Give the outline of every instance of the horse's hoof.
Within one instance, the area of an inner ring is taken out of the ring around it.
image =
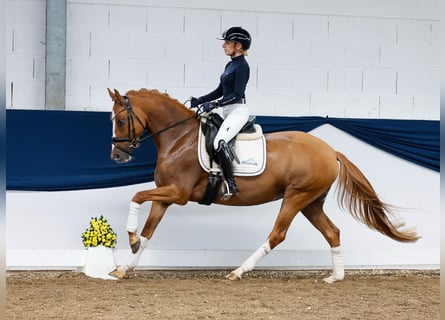
[[[227,275],[226,274],[226,279],[233,281],[238,280],[238,281],[241,280],[241,274],[238,274],[237,270],[235,270],[233,271]]]
[[[127,277],[126,273],[122,271],[118,268],[114,269],[111,273],[110,271],[109,275],[118,279],[123,279],[127,278]]]
[[[335,277],[332,275],[328,277],[323,279],[324,282],[331,284],[335,282],[342,281],[343,279],[344,278],[339,278]]]
[[[136,254],[140,247],[141,242],[140,241],[139,239],[136,243],[132,244],[131,245],[131,249],[133,254]]]
[[[139,237],[138,236],[134,234],[130,234],[129,239],[130,244],[132,252],[134,255],[139,250],[141,242]]]

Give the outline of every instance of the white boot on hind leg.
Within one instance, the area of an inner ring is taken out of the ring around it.
[[[242,276],[243,273],[253,270],[253,269],[257,263],[271,251],[270,245],[269,244],[269,240],[267,240],[260,248],[245,261],[244,262],[240,267],[236,269],[226,276],[227,279],[232,280],[240,280]]]
[[[333,267],[333,271],[332,275],[328,277],[323,279],[326,283],[333,283],[337,281],[342,281],[344,278],[344,268],[342,256],[340,247],[333,247],[335,248],[331,248],[331,254]]]

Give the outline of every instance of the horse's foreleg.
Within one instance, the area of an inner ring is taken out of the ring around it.
[[[148,218],[141,234],[141,236],[133,235],[136,240],[135,245],[137,248],[136,252],[132,251],[125,262],[109,274],[113,276],[121,279],[126,277],[126,272],[135,268],[138,264],[143,252],[145,249],[148,241],[152,236],[157,226],[163,217],[165,212],[170,204],[167,204],[156,201],[155,200],[152,204]]]
[[[340,245],[340,231],[331,221],[326,215],[323,210],[324,199],[324,195],[317,199],[304,209],[301,211],[304,215],[311,223],[314,227],[320,231],[331,247],[331,255],[333,267],[332,275],[324,279],[325,282],[330,283],[343,280],[344,278],[344,268]]]
[[[165,212],[171,203],[177,203],[182,204],[183,202],[180,191],[175,185],[171,185],[146,191],[138,192],[133,198],[130,205],[129,215],[127,221],[127,230],[129,234],[129,238],[132,252],[124,263],[112,272],[109,274],[121,279],[126,277],[126,272],[135,268],[137,265],[149,239],[151,238],[157,226],[163,217]],[[142,203],[147,201],[152,201],[152,204],[149,215],[140,237],[136,233],[137,231],[139,210]]]
[[[127,258],[126,262],[118,267],[109,274],[119,279],[121,279],[126,278],[126,274],[128,270],[130,270],[134,269],[137,265],[143,252],[145,249],[148,239],[142,236],[138,238],[138,249],[136,253],[131,253]]]
[[[128,233],[130,246],[131,246],[131,249],[134,254],[138,251],[140,244],[139,238],[137,235],[138,217],[141,204],[137,203],[138,202],[131,201],[130,204],[129,214],[127,220],[127,224],[126,229]]]
[[[159,187],[155,189],[143,191],[136,193],[130,203],[129,214],[128,214],[126,230],[127,230],[129,238],[129,242],[133,253],[136,253],[138,251],[140,243],[139,238],[137,235],[138,219],[140,208],[143,203],[147,201],[157,201],[161,203],[169,203],[167,204],[176,203],[183,204],[184,200],[182,199],[184,198],[178,187],[174,185],[166,185],[168,186]]]

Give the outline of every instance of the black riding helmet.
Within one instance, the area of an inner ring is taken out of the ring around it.
[[[226,40],[241,43],[242,47],[244,50],[248,50],[250,48],[251,42],[251,37],[248,31],[244,29],[241,27],[231,27],[222,33],[222,38],[219,39],[222,40]]]

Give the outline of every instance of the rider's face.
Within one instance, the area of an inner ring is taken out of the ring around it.
[[[239,54],[240,50],[239,50],[241,46],[237,43],[232,41],[225,40],[222,46],[226,55],[233,57]]]

